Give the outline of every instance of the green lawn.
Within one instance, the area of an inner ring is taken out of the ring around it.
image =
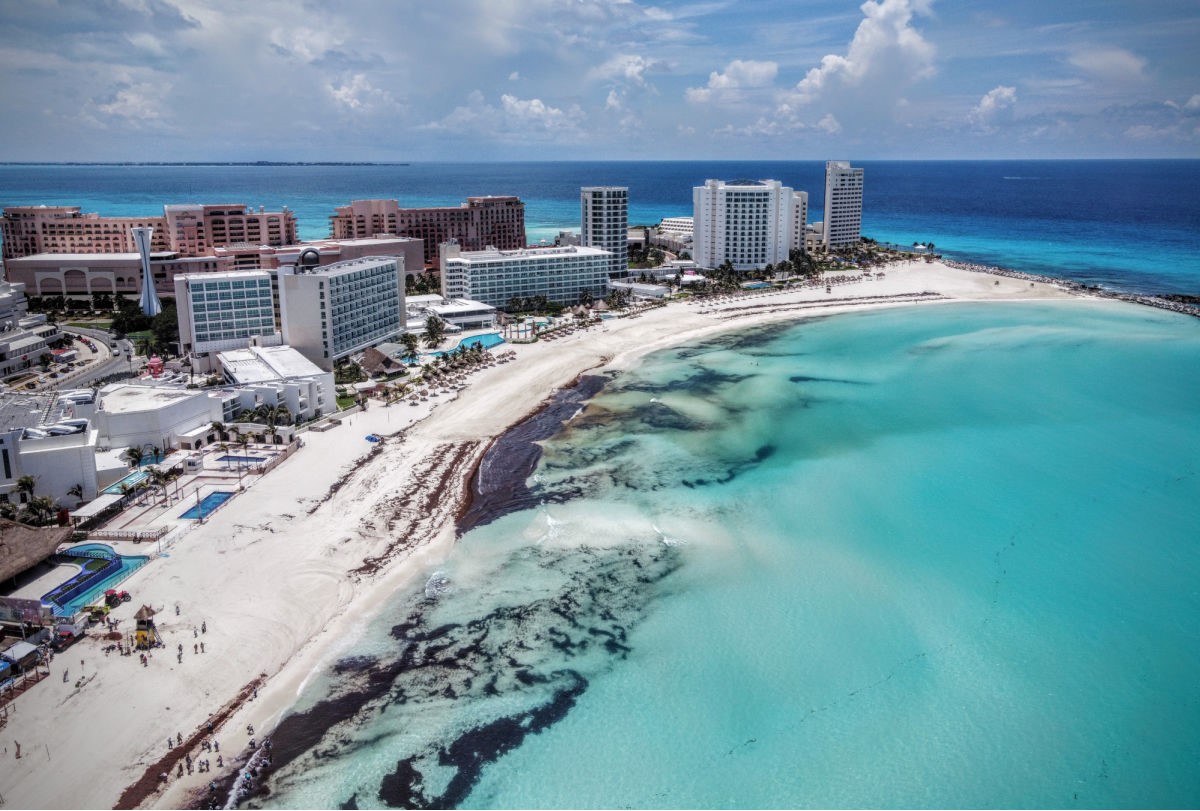
[[[355,397],[349,396],[338,396],[336,399],[337,406],[339,411],[346,409],[355,405],[357,401]]]
[[[108,331],[111,327],[113,321],[109,320],[85,321],[70,321],[65,323],[65,326],[69,327],[90,329],[103,330]]]

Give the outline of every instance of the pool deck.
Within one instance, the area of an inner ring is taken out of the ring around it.
[[[8,595],[15,598],[28,599],[39,599],[80,572],[82,567],[78,565],[65,563],[54,566],[33,579],[25,583]]]

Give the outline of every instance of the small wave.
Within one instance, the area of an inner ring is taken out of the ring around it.
[[[659,398],[655,397],[651,397],[650,400],[651,403],[660,403],[662,402]]]
[[[1043,178],[1031,176],[1003,176],[1002,179],[1007,180],[1040,180]]]
[[[424,591],[427,598],[434,599],[448,592],[451,586],[451,582],[448,576],[442,571],[438,571],[433,573],[427,581]]]
[[[671,537],[667,535],[660,529],[656,525],[652,524],[652,528],[659,536],[660,542],[666,546],[671,547],[678,546],[687,543],[685,540]]]

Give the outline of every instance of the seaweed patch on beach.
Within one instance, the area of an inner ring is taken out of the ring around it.
[[[301,790],[312,763],[346,758],[381,745],[396,753],[395,765],[373,785],[361,785],[336,802],[414,808],[454,808],[466,800],[486,766],[568,715],[593,678],[631,654],[630,633],[663,590],[663,581],[681,566],[680,548],[648,540],[611,546],[520,545],[498,562],[495,570],[476,574],[469,584],[429,597],[424,589],[413,591],[389,633],[398,648],[393,656],[346,656],[331,667],[329,698],[284,719],[275,733],[275,776],[263,792]],[[527,583],[518,600],[499,584],[515,582]]]
[[[580,411],[584,404],[602,390],[611,378],[603,375],[583,375],[571,386],[558,390],[541,408],[498,438],[484,454],[471,479],[468,491],[469,504],[459,514],[457,528],[460,535],[473,528],[487,524],[506,514],[538,504],[526,483],[541,456],[542,450],[538,443],[560,432],[564,423]]]

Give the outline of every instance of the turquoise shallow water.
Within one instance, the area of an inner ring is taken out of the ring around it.
[[[1200,803],[1200,544],[1200,323],[1128,304],[1070,304],[960,304],[853,314],[731,335],[655,355],[617,379],[551,442],[532,480],[543,504],[471,531],[422,588],[401,594],[325,674],[312,681],[277,737],[279,767],[267,806],[397,805],[483,807],[1176,807]]]

